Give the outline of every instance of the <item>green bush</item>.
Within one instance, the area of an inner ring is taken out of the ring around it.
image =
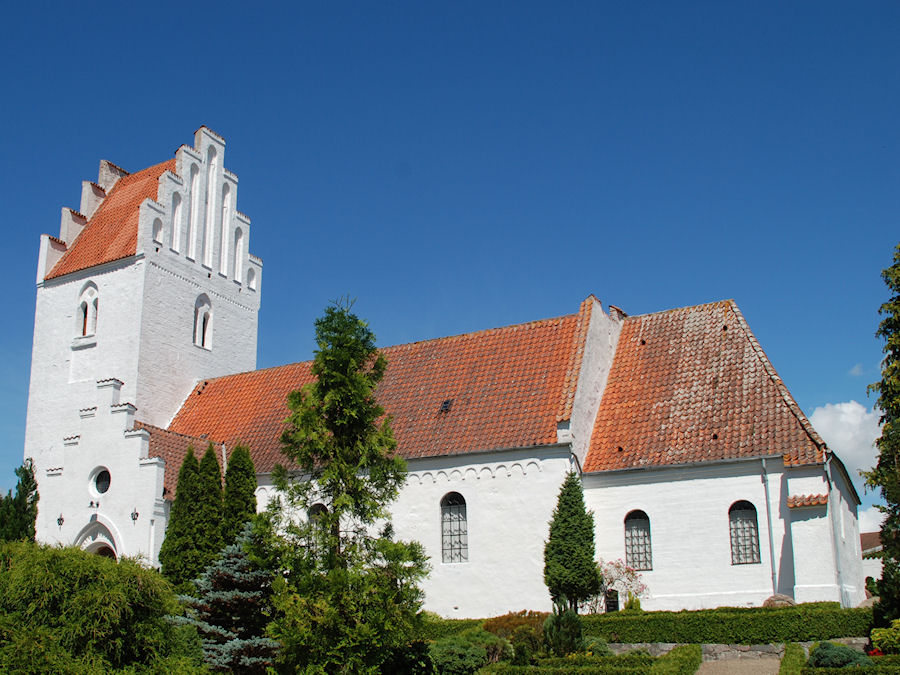
[[[422,619],[418,637],[423,640],[428,641],[436,641],[459,634],[470,629],[480,627],[483,621],[479,619],[445,619],[428,612],[424,612],[420,615]]]
[[[800,675],[846,675],[851,672],[854,675],[900,675],[900,667],[892,665],[881,666],[876,664],[871,666],[859,666],[844,668],[818,668],[809,666],[805,667],[800,670]]]
[[[811,650],[807,665],[814,667],[839,668],[849,666],[866,666],[874,664],[866,655],[846,646],[825,641],[827,642],[822,642]]]
[[[900,618],[892,621],[888,628],[876,628],[871,631],[871,639],[873,646],[881,651],[885,654],[895,654],[900,653]]]
[[[676,647],[655,661],[650,670],[651,675],[692,675],[700,667],[702,660],[702,650],[699,644],[690,644]]]
[[[118,562],[71,548],[53,548],[26,542],[0,544],[0,668],[0,672],[56,672],[82,674],[109,672],[142,664],[145,673],[157,663],[181,661],[179,672],[190,672],[194,664],[202,663],[196,632],[191,627],[173,627],[163,618],[168,614],[178,613],[180,607],[168,582],[157,572],[126,559]]]
[[[400,648],[393,648],[387,657],[381,665],[381,672],[396,675],[432,675],[436,672],[428,644],[421,641],[414,641]]]
[[[584,642],[582,624],[579,615],[571,609],[563,609],[563,604],[557,604],[557,610],[548,616],[543,627],[544,640],[549,650],[558,656],[562,656],[583,650]]]
[[[513,651],[508,641],[480,628],[476,627],[438,641],[431,646],[430,655],[439,675],[467,675],[476,671],[484,665],[513,657]]]
[[[806,663],[806,655],[802,646],[794,643],[787,643],[785,646],[785,651],[781,661],[779,675],[799,675],[802,668]]]
[[[868,635],[872,624],[872,612],[870,608],[841,609],[836,604],[816,603],[782,608],[723,608],[707,610],[672,612],[610,613],[583,617],[584,632],[586,636],[598,636],[609,642],[637,643],[646,642],[766,644],[772,643],[809,641],[845,637],[862,637]]]

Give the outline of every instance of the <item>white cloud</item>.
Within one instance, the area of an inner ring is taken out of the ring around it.
[[[848,374],[855,377],[863,376],[864,372],[862,363],[856,363],[848,372]]]
[[[861,508],[858,512],[859,529],[860,533],[880,531],[883,520],[885,515],[874,506],[866,508]]]
[[[874,443],[880,434],[878,420],[879,416],[876,412],[867,410],[864,406],[855,401],[824,405],[815,409],[810,417],[811,423],[828,445],[831,450],[835,452],[845,465],[858,490],[862,493],[863,482],[858,470],[869,470],[875,465],[877,454]]]

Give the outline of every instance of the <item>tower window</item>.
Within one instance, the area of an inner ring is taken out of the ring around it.
[[[77,322],[76,325],[76,331],[79,336],[87,336],[96,334],[99,299],[96,285],[90,282],[83,287],[79,298],[78,309],[76,313]]]
[[[211,349],[212,335],[212,310],[209,298],[204,294],[197,298],[194,310],[193,333],[193,340],[195,345],[207,349]]]

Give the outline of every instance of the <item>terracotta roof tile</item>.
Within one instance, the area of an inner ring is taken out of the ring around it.
[[[579,314],[462,335],[385,348],[388,367],[376,393],[379,402],[393,418],[392,425],[401,455],[408,458],[458,454],[493,449],[547,445],[556,443],[557,414],[563,401],[567,370],[571,368],[573,345],[578,344]],[[192,435],[204,434],[231,447],[237,441],[249,446],[258,472],[267,472],[284,459],[281,453],[280,435],[289,412],[285,401],[289,392],[311,381],[311,361],[203,381],[197,385],[169,427],[171,431]],[[439,412],[442,401],[453,399],[449,412]]]
[[[860,534],[860,540],[861,550],[864,556],[868,553],[874,553],[882,549],[880,534],[880,532],[868,532]]]
[[[589,472],[782,454],[786,465],[823,463],[825,446],[786,389],[732,300],[625,318],[605,392],[601,400],[584,469]]]
[[[119,179],[75,240],[46,277],[50,279],[136,254],[139,205],[146,199],[156,199],[158,194],[158,180],[163,171],[175,172],[175,159],[162,163]]]
[[[828,494],[813,494],[811,495],[804,495],[788,496],[787,501],[788,508],[798,508],[827,505],[828,499]]]
[[[194,437],[176,433],[156,426],[136,421],[135,429],[144,429],[150,432],[149,449],[149,457],[161,457],[165,462],[164,487],[163,497],[167,499],[174,499],[178,473],[185,458],[189,447],[193,447],[198,461],[206,451],[210,442],[208,438]],[[222,471],[221,453],[217,450],[215,455]]]

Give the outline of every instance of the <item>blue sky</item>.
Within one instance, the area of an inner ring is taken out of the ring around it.
[[[900,3],[887,2],[600,3],[295,3],[248,8],[237,4],[13,4],[0,11],[6,31],[0,43],[0,204],[5,222],[2,261],[7,281],[0,409],[0,489],[10,489],[23,446],[39,234],[58,232],[60,206],[78,206],[81,179],[94,179],[101,157],[134,171],[166,159],[203,123],[227,138],[226,166],[240,176],[239,208],[253,219],[251,250],[265,261],[258,364],[267,366],[310,358],[313,322],[329,300],[348,293],[385,346],[574,312],[588,293],[635,314],[733,297],[803,410],[846,434],[850,458],[867,445],[850,427],[872,428],[866,385],[877,379],[882,345],[873,335],[887,291],[879,276],[900,236]]]

